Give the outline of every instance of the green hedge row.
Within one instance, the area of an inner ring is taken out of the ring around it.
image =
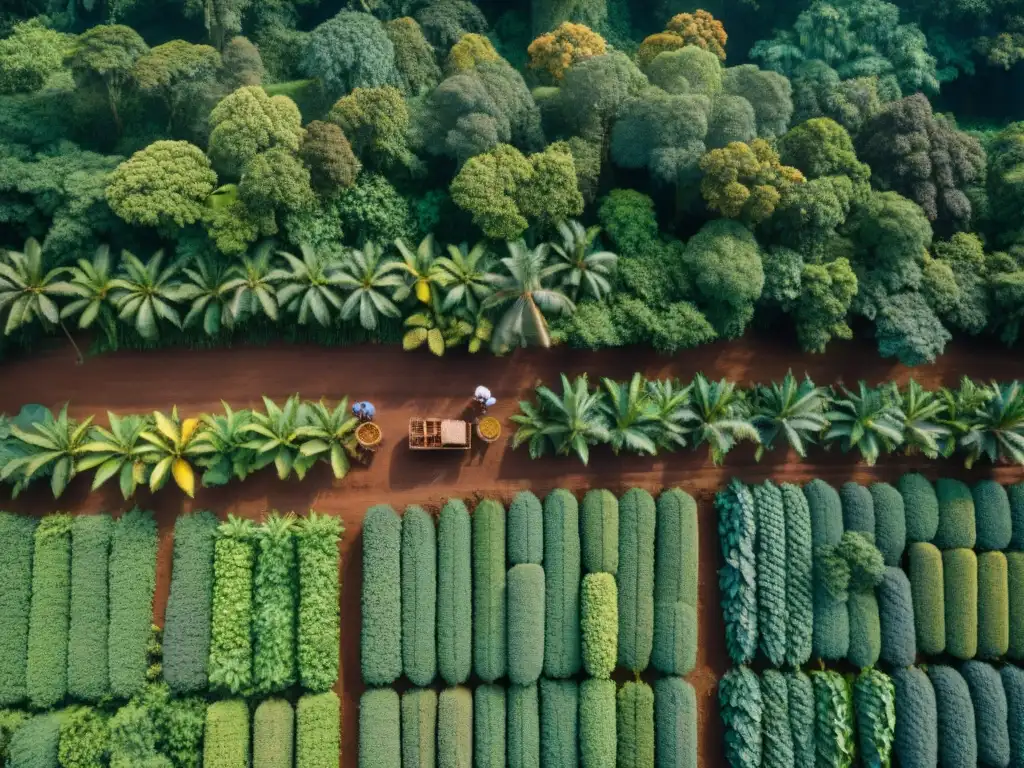
[[[928,668],[928,675],[934,689],[936,703],[939,759],[943,768],[976,768],[978,761],[975,715],[969,689],[962,675],[950,666],[933,665]]]
[[[540,768],[540,712],[537,683],[527,685],[510,685],[506,692],[507,704],[506,727],[507,768]]]
[[[911,585],[917,643],[918,650],[924,654],[936,655],[945,651],[946,635],[943,564],[942,553],[931,543],[915,542],[909,548],[909,574]]]
[[[587,679],[580,684],[579,695],[579,710],[580,760],[582,768],[616,768],[617,750],[617,739],[616,692],[615,683],[609,680],[595,679]],[[585,579],[602,574],[592,574]]]
[[[656,728],[656,741],[655,756],[657,768],[697,768],[698,760],[697,706],[695,690],[688,682],[678,677],[662,677],[654,683]]]
[[[760,685],[757,675],[744,665],[729,670],[720,680],[718,694],[721,714],[725,729],[725,753],[731,768],[761,768],[763,752],[763,704]]]
[[[969,690],[974,715],[979,765],[988,766],[1010,766],[1010,742],[1009,737],[1007,699],[1000,673],[991,665],[977,661],[968,661],[961,666],[960,672]]]
[[[1007,492],[1011,515],[1011,535],[1010,548],[1017,551],[1024,550],[1024,482],[1007,487]]]
[[[628,681],[617,691],[616,704],[617,768],[653,768],[655,761],[655,698],[653,690],[646,683],[637,681]]]
[[[867,669],[856,678],[853,690],[859,749],[862,764],[868,766],[889,766],[895,735],[896,716],[895,699],[895,687],[891,678],[877,669]]]
[[[437,764],[438,768],[471,768],[473,764],[473,695],[466,687],[456,687],[441,691],[438,702],[438,733]],[[390,763],[381,763],[380,766],[390,766]],[[377,764],[373,764],[373,768],[377,768]]]
[[[34,716],[13,732],[7,752],[9,768],[59,768],[59,748],[61,716],[58,712]]]
[[[972,549],[949,549],[942,553],[946,634],[945,651],[958,659],[971,659],[976,655],[978,646],[978,558]]]
[[[203,752],[203,768],[248,768],[250,759],[250,737],[249,710],[245,700],[228,700],[213,703],[207,708]]]
[[[695,666],[697,643],[697,622],[698,554],[699,550],[697,505],[693,498],[679,489],[667,489],[659,495],[656,508],[656,546],[654,588],[654,631],[651,660],[656,669],[667,675],[687,675]]]
[[[784,675],[776,670],[766,670],[761,676],[760,681],[763,706],[763,764],[771,766],[792,766],[794,762],[793,741],[789,716],[789,698],[787,681]]]
[[[719,540],[724,564],[719,573],[722,609],[725,622],[727,651],[735,664],[743,664],[752,660],[756,652],[758,636],[757,617],[756,540],[757,536],[756,515],[752,493],[735,478],[728,487],[718,492],[714,502],[719,514],[718,526]]]
[[[880,657],[881,649],[881,631],[879,607],[875,592],[851,592],[847,603],[849,622],[849,644],[847,658],[854,666],[862,669],[874,666]]]
[[[485,684],[477,687],[474,692],[474,765],[478,768],[505,768],[506,762],[506,691],[501,685]]]
[[[613,576],[617,574],[619,563],[619,517],[618,500],[608,490],[594,489],[587,492],[583,499],[581,509],[581,530],[582,566],[586,573],[609,573]]]
[[[153,599],[155,590],[158,537],[157,525],[151,512],[133,509],[121,517],[114,526],[111,544],[109,567],[109,657],[117,662],[110,664],[110,689],[114,696],[128,698],[139,692],[146,682],[146,675],[149,664],[148,651],[153,620]]]
[[[852,765],[855,754],[854,734],[855,730],[855,716],[851,685],[841,674],[830,671],[815,671],[810,674],[813,686],[815,705],[815,743],[818,765],[839,768]]]
[[[0,511],[0,562],[4,563],[0,571],[0,707],[9,707],[20,703],[26,698],[26,670],[32,597],[32,564],[36,519]]]
[[[896,668],[908,667],[914,663],[917,651],[911,583],[904,571],[896,567],[887,567],[877,591],[878,607],[881,636],[880,659]]]
[[[45,516],[36,527],[32,568],[32,591],[27,656],[26,688],[29,705],[36,709],[48,709],[57,705],[67,694],[67,665],[70,613],[71,530],[72,518],[65,513]]]
[[[974,486],[972,493],[976,519],[976,548],[980,550],[1004,550],[1010,546],[1012,535],[1012,517],[1008,495],[1003,486],[992,480],[982,480]]]
[[[441,509],[438,527],[438,572],[437,627],[438,669],[442,678],[450,685],[460,685],[468,681],[472,665],[472,536],[470,516],[465,504],[459,500],[449,500]]]
[[[814,737],[815,705],[813,682],[804,672],[798,671],[786,673],[787,690],[789,711],[788,716],[793,745],[794,768],[814,768],[816,761],[816,749]]]
[[[760,649],[771,664],[777,667],[782,666],[786,659],[788,629],[787,576],[787,551],[785,509],[781,490],[769,481],[751,488],[757,517],[757,554],[756,558],[759,643]]]
[[[816,479],[805,485],[803,490],[810,509],[812,540],[816,557],[813,596],[814,613],[813,630],[813,654],[818,657],[832,660],[845,659],[849,650],[850,631],[848,610],[845,599],[841,599],[826,589],[820,553],[821,548],[838,545],[843,534],[842,502],[839,495],[833,487],[823,481]]]
[[[214,568],[214,550],[219,522],[210,511],[199,511],[177,517],[174,528],[173,563],[170,590],[166,607],[163,641],[163,670],[165,680],[176,694],[183,695],[204,691],[208,684],[207,667],[210,647]]]
[[[1007,703],[1007,713],[1008,733],[1010,748],[1010,766],[1024,765],[1024,670],[1012,665],[1005,665],[999,670]]]
[[[296,755],[295,768],[338,768],[340,761],[340,717],[341,713],[340,700],[335,692],[330,691],[322,693],[306,695],[299,699],[296,708]]]
[[[787,635],[786,662],[793,667],[800,667],[810,659],[813,647],[813,550],[811,516],[807,499],[800,488],[791,484],[783,484],[781,488],[786,525],[786,550],[787,568],[786,579]]]
[[[1019,661],[1024,659],[1024,552],[1011,552],[1006,554],[1007,562],[1009,640],[1007,654],[1012,659]]]
[[[256,530],[253,611],[253,682],[256,690],[264,694],[283,690],[293,685],[297,678],[296,640],[297,560],[294,535],[295,519],[292,515],[282,516],[273,511]]]
[[[974,548],[976,541],[976,523],[973,496],[970,488],[961,481],[948,478],[940,478],[935,485],[939,514],[939,524],[933,542],[939,549]]]
[[[533,684],[538,680],[543,670],[544,663],[545,571],[540,565],[533,563],[523,563],[512,566],[507,575],[507,610],[508,614],[507,641],[507,664],[508,678],[512,684],[521,686]]]
[[[487,499],[481,502],[473,512],[473,663],[476,674],[485,682],[494,682],[506,674],[506,526],[505,511],[499,502]]]
[[[359,710],[359,768],[402,768],[402,754],[400,701],[398,693],[390,689],[377,688],[365,691],[361,696]]]
[[[108,639],[110,611],[108,599],[108,581],[113,523],[108,514],[76,516],[72,525],[71,591],[68,656],[68,693],[74,698],[85,701],[95,701],[110,693],[110,679],[108,663]],[[117,657],[111,657],[115,665],[121,662]]]
[[[228,521],[219,526],[215,549],[210,651],[208,673],[210,686],[236,694],[245,694],[252,689],[252,640],[251,635],[252,615],[253,573],[255,554],[253,540],[253,527],[250,521],[230,517]]]
[[[307,691],[326,692],[334,686],[339,676],[340,608],[340,582],[339,578],[340,554],[338,546],[343,531],[340,519],[311,512],[303,519],[297,533],[297,547],[299,578],[298,637],[297,650],[299,678],[302,687]]]
[[[653,640],[654,618],[654,573],[656,506],[653,498],[647,491],[633,488],[627,491],[619,501],[619,565],[617,575],[619,623],[618,660],[620,666],[638,673],[649,665]]]
[[[581,590],[581,619],[582,655],[584,668],[592,678],[608,679],[615,667],[617,657],[618,629],[619,624],[616,587],[614,578],[611,574],[599,572],[587,574],[583,579]]]
[[[403,670],[412,684],[420,687],[430,685],[437,674],[436,614],[437,598],[437,546],[435,526],[432,517],[419,506],[406,507],[402,520],[401,545],[401,633]]]
[[[295,715],[291,703],[282,699],[267,699],[260,703],[253,716],[253,768],[292,768],[294,761]]]
[[[869,488],[873,503],[875,528],[874,533],[875,543],[880,551],[887,566],[899,566],[906,547],[907,535],[905,504],[903,498],[897,489],[886,483],[873,483]]]
[[[1007,654],[1009,647],[1009,621],[1008,566],[1006,556],[1001,552],[985,552],[977,555],[978,579],[978,633],[977,656],[986,659],[998,659]]]
[[[935,537],[939,524],[939,506],[934,487],[924,476],[917,473],[910,473],[901,477],[897,486],[904,502],[905,512],[906,536],[908,543],[917,542],[931,542]]]
[[[110,732],[108,715],[94,708],[87,706],[80,706],[62,712],[60,718],[60,735],[58,749],[58,759],[62,768],[103,768],[110,746]]]
[[[402,675],[401,578],[401,519],[389,505],[379,505],[368,509],[363,521],[363,576],[361,601],[362,621],[360,649],[363,681],[369,685],[389,685]]]
[[[558,680],[542,679],[539,684],[541,715],[540,719],[541,765],[545,768],[576,768],[579,763],[579,727],[578,723],[579,699],[579,684],[573,680]]]
[[[438,698],[435,690],[423,688],[413,688],[402,694],[400,703],[401,713],[401,743],[402,765],[406,768],[435,768],[436,758],[436,739]]]
[[[544,500],[543,521],[545,588],[544,647],[544,676],[551,678],[564,678],[576,676],[582,666],[579,603],[581,572],[581,549],[577,500],[570,492],[560,489],[551,492]]]
[[[874,543],[875,539],[876,519],[873,497],[868,489],[854,482],[847,482],[842,485],[839,491],[842,509],[844,531],[854,531],[862,533]]]
[[[507,557],[510,565],[525,564],[535,564],[540,565],[543,561],[544,547],[543,513],[541,503],[531,491],[521,491],[513,499],[508,509],[507,526]]]

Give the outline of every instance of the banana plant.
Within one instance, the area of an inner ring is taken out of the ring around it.
[[[511,420],[520,425],[513,440],[514,447],[530,441],[531,455],[541,455],[545,449],[534,444],[536,440],[548,439],[556,453],[564,455],[575,454],[584,465],[588,464],[590,446],[610,442],[610,434],[602,408],[602,399],[600,391],[590,389],[586,375],[579,376],[572,384],[566,375],[561,375],[562,392],[561,396],[545,386],[540,386],[536,389],[540,409],[531,407],[521,416],[513,416]]]
[[[180,315],[174,305],[178,298],[179,285],[173,282],[178,270],[174,265],[162,269],[164,251],[159,251],[146,263],[127,251],[122,251],[121,274],[110,284],[114,290],[113,299],[118,311],[119,319],[133,326],[142,338],[151,341],[159,337],[159,321],[164,320],[180,330],[182,326]]]
[[[424,304],[431,304],[437,296],[437,289],[446,286],[448,274],[439,262],[437,250],[433,234],[427,234],[414,252],[401,237],[393,241],[403,260],[397,263],[397,269],[405,273],[410,283],[403,283],[394,294],[395,301],[403,301],[412,292],[418,301]]]
[[[692,408],[697,418],[694,431],[694,448],[707,442],[712,460],[716,466],[721,464],[727,454],[741,441],[745,440],[760,444],[760,434],[750,419],[747,405],[735,384],[724,379],[712,383],[701,373],[695,377],[692,387]]]
[[[56,417],[48,412],[43,420],[32,424],[33,431],[24,430],[12,423],[10,429],[12,435],[30,447],[30,452],[26,455],[14,458],[5,465],[0,473],[0,480],[7,480],[19,474],[13,490],[15,496],[37,476],[50,476],[53,495],[58,499],[78,472],[93,417],[89,417],[80,422],[68,417],[68,406],[66,403]]]
[[[248,446],[247,427],[252,423],[253,413],[247,409],[235,411],[223,400],[224,414],[205,414],[201,416],[202,428],[196,439],[196,445],[201,451],[195,463],[204,470],[201,480],[203,487],[224,485],[233,477],[242,481],[250,474],[268,465],[271,459],[267,459],[260,463],[257,452]]]
[[[859,382],[856,394],[843,387],[844,397],[834,398],[832,409],[824,415],[831,424],[823,439],[827,441],[838,441],[844,453],[856,448],[870,467],[874,465],[882,451],[890,452],[903,443],[905,415],[902,410],[899,392],[892,387],[884,385],[876,389],[868,387],[864,382]]]
[[[946,454],[951,444],[952,430],[944,421],[948,414],[947,405],[939,393],[926,390],[912,378],[901,394],[904,420],[904,449],[907,454],[921,453],[928,458],[934,459]]]
[[[425,343],[434,356],[443,356],[446,349],[449,345],[441,321],[434,312],[419,312],[406,318],[404,324],[408,329],[403,337],[402,344],[404,350],[411,351],[420,348]]]
[[[233,268],[224,266],[221,262],[199,257],[191,266],[184,267],[182,271],[187,279],[177,290],[177,299],[191,303],[182,324],[187,328],[200,325],[207,336],[215,336],[223,329],[231,330],[234,317],[230,310],[232,291],[229,280],[232,276]]]
[[[254,411],[252,423],[246,426],[244,431],[252,437],[245,445],[257,452],[258,460],[274,463],[279,479],[287,479],[294,472],[299,479],[303,479],[308,471],[317,461],[317,455],[304,455],[301,450],[304,440],[303,428],[310,425],[309,407],[299,399],[299,395],[291,395],[281,407],[268,397],[263,397],[266,412]]]
[[[126,500],[134,496],[139,484],[145,482],[150,468],[146,461],[149,445],[142,438],[142,433],[154,429],[154,423],[147,417],[136,415],[119,416],[108,411],[109,429],[95,424],[89,434],[89,440],[83,447],[84,456],[79,463],[79,470],[96,469],[91,490],[97,490],[113,477],[117,476],[122,496]]]
[[[613,451],[617,454],[623,449],[636,453],[652,455],[657,454],[658,410],[645,388],[642,375],[637,371],[628,383],[621,383],[608,378],[603,379],[605,397],[601,405],[607,419],[610,441]]]
[[[575,301],[583,295],[599,300],[611,293],[612,288],[611,281],[618,258],[615,253],[596,249],[595,243],[600,232],[600,227],[585,228],[578,221],[572,220],[568,222],[560,222],[557,227],[561,239],[561,243],[552,243],[551,248],[560,260],[558,265],[562,286],[570,298]]]
[[[253,255],[244,257],[240,265],[231,268],[220,289],[231,294],[231,299],[228,307],[233,323],[261,314],[275,323],[279,317],[279,307],[275,282],[275,271],[270,263],[274,245],[270,240],[259,245]]]
[[[1004,385],[993,382],[986,388],[990,395],[981,406],[976,407],[970,427],[960,439],[960,446],[966,453],[965,464],[969,469],[983,456],[993,463],[1003,462],[1024,465],[1024,390],[1018,380]]]
[[[79,329],[88,329],[98,322],[109,342],[113,345],[117,335],[112,299],[113,279],[109,245],[100,245],[91,260],[81,258],[76,265],[68,268],[68,294],[76,298],[61,309],[61,320],[77,316]]]
[[[440,283],[447,289],[442,307],[445,311],[460,308],[472,313],[478,312],[481,304],[493,290],[489,282],[492,262],[486,241],[481,241],[471,248],[465,243],[447,246],[447,255],[438,259],[436,263],[443,274]]]
[[[304,243],[300,246],[301,258],[280,250],[277,255],[286,262],[287,268],[279,268],[270,273],[268,279],[279,284],[277,295],[278,304],[297,317],[299,324],[306,325],[313,318],[322,328],[331,325],[340,311],[343,303],[340,278],[337,271],[341,263],[341,255],[329,249],[317,249]]]
[[[323,400],[309,406],[308,425],[299,428],[300,436],[305,439],[300,448],[301,455],[307,457],[322,458],[328,462],[336,479],[344,479],[350,468],[350,458],[356,456],[356,443],[355,434],[359,421],[350,413],[347,398],[343,398],[335,407],[330,407]]]
[[[666,379],[664,380],[648,381],[646,387],[657,416],[657,429],[656,442],[659,449],[674,450],[688,446],[689,437],[699,419],[691,406],[692,385],[682,386],[678,380]]]
[[[197,440],[200,419],[194,417],[181,420],[175,405],[169,416],[157,411],[153,412],[154,429],[143,431],[140,436],[149,445],[144,455],[145,459],[152,467],[149,473],[149,488],[154,492],[163,488],[169,477],[173,477],[176,484],[190,498],[195,497],[195,471],[191,463],[194,457],[205,452],[207,448]]]
[[[548,438],[547,432],[548,422],[542,408],[539,404],[525,400],[519,402],[519,412],[511,416],[511,421],[518,425],[512,444],[514,449],[524,444],[528,444],[528,451],[531,459],[538,459],[547,454],[548,448],[552,447],[552,443]]]
[[[773,382],[768,386],[758,385],[754,390],[753,423],[759,433],[761,443],[756,450],[756,459],[760,460],[766,450],[771,450],[781,434],[788,444],[802,458],[806,458],[807,444],[814,444],[818,436],[826,429],[828,422],[824,415],[827,405],[827,394],[825,388],[817,387],[807,376],[799,383],[790,370],[781,382]]]

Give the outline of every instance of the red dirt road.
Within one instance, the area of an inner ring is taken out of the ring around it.
[[[743,382],[779,379],[790,368],[821,383],[894,380],[905,382],[911,371],[879,358],[872,347],[860,343],[836,344],[826,356],[801,355],[788,345],[754,339],[709,346],[668,359],[640,350],[591,353],[562,350],[521,352],[504,359],[458,354],[439,360],[425,353],[406,353],[397,347],[327,348],[296,346],[199,351],[174,350],[104,355],[77,367],[71,350],[61,347],[24,360],[4,363],[0,379],[0,412],[13,413],[30,401],[54,407],[70,400],[72,415],[143,412],[177,405],[183,415],[219,410],[222,398],[234,407],[259,406],[261,394],[279,401],[296,391],[308,399],[368,399],[376,405],[386,441],[370,468],[359,468],[337,483],[322,466],[303,481],[280,482],[270,472],[220,489],[201,489],[193,502],[168,488],[152,499],[144,492],[136,502],[155,511],[162,531],[154,618],[161,624],[170,580],[172,526],[178,513],[205,508],[259,519],[266,509],[317,511],[342,517],[346,530],[342,546],[342,677],[337,689],[343,696],[343,766],[357,765],[358,697],[361,691],[358,646],[361,557],[360,522],[367,506],[386,502],[399,509],[412,502],[437,509],[449,497],[493,496],[506,500],[525,487],[541,495],[561,486],[580,493],[592,487],[606,487],[617,493],[634,486],[653,490],[678,485],[700,500],[700,643],[696,670],[690,677],[700,701],[700,766],[724,766],[714,683],[728,666],[717,591],[718,546],[712,496],[732,475],[752,483],[767,477],[799,483],[818,476],[830,482],[892,480],[909,469],[970,479],[991,475],[1006,483],[1023,479],[1020,468],[964,470],[955,462],[928,462],[919,458],[887,457],[876,469],[858,465],[852,457],[816,452],[809,463],[791,463],[781,452],[755,464],[751,448],[736,450],[724,468],[713,467],[704,452],[688,452],[651,459],[596,452],[588,468],[568,459],[530,460],[524,450],[514,452],[502,441],[480,452],[410,453],[404,442],[410,416],[456,416],[479,383],[489,387],[500,402],[491,412],[511,427],[507,419],[539,380],[554,384],[560,372],[627,379],[636,369],[651,377],[676,376],[686,380],[698,371]],[[1024,359],[999,347],[963,346],[949,350],[937,365],[912,371],[922,385],[954,384],[964,374],[983,379],[1024,378]],[[128,508],[113,486],[93,495],[79,479],[56,506],[42,487],[9,504],[13,510],[42,514],[58,508],[72,512],[119,511]]]

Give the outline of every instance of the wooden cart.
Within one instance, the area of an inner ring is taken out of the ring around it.
[[[468,421],[452,419],[414,417],[409,420],[409,448],[415,450],[469,450],[471,446],[472,425]]]

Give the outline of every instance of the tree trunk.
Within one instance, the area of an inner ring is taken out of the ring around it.
[[[64,323],[60,320],[59,324],[62,330],[71,344],[75,351],[77,356],[77,364],[82,365],[84,362],[84,357],[81,350],[69,332]]]

